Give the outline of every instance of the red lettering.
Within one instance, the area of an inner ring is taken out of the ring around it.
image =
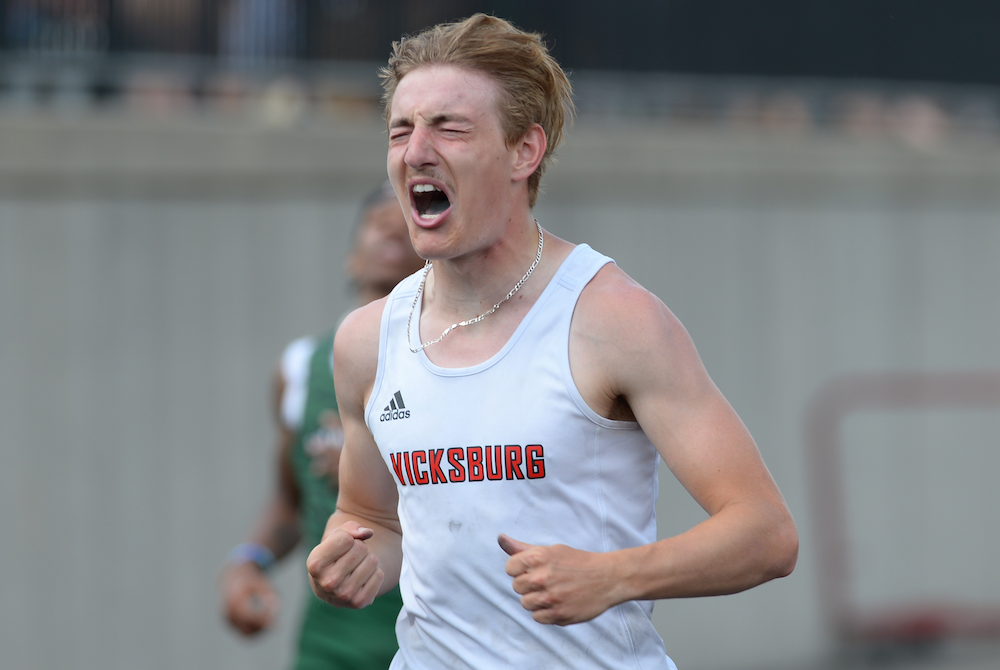
[[[448,474],[450,482],[460,482],[465,481],[466,474],[462,460],[464,460],[464,452],[462,448],[454,447],[447,450],[448,461],[452,468]]]
[[[390,454],[390,456],[393,468],[401,485],[407,485],[403,478],[402,468],[405,455],[403,452],[394,454]],[[407,462],[406,467],[409,471],[409,465]],[[412,477],[411,482],[412,484]]]
[[[543,449],[542,445],[528,445],[525,450],[526,456],[526,463],[527,475],[528,479],[545,478],[545,469],[543,457]]]
[[[489,480],[498,480],[503,478],[503,472],[502,456],[501,454],[502,448],[499,444],[492,447],[485,446],[486,464],[486,475]]]
[[[418,464],[418,460],[424,463],[427,463],[427,453],[422,450],[419,450],[412,452],[411,457],[413,463],[414,477],[417,484],[424,485],[428,484],[430,480],[426,472],[420,471]]]
[[[439,449],[429,451],[430,460],[429,465],[430,478],[432,484],[441,483],[446,483],[445,475],[441,467],[442,458],[445,450]]]
[[[411,465],[411,461],[409,452],[403,452],[404,465],[407,473],[408,480],[410,485],[414,485],[414,479],[412,474]]]
[[[522,453],[520,445],[505,445],[505,467],[507,480],[518,479],[523,479],[524,476],[521,470]]]
[[[519,445],[496,445],[459,447],[392,453],[390,457],[392,468],[400,485],[423,485],[439,483],[492,480],[538,479],[545,477],[544,451],[543,445],[527,445],[524,449]],[[443,465],[446,454],[449,467],[446,474]]]
[[[471,446],[467,448],[468,459],[469,481],[482,481],[484,478],[483,463],[483,452],[482,447],[476,446]]]

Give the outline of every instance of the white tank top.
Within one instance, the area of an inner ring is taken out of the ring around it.
[[[441,368],[406,346],[406,324],[421,272],[401,282],[389,297],[382,318],[376,379],[365,418],[398,489],[403,555],[400,584],[404,606],[396,625],[400,646],[391,669],[428,670],[452,668],[536,670],[558,668],[673,668],[651,620],[652,602],[627,602],[588,622],[562,627],[536,623],[521,604],[504,569],[508,557],[496,542],[500,532],[533,545],[563,544],[586,551],[603,552],[655,542],[658,453],[636,423],[607,420],[591,410],[579,393],[570,374],[568,347],[570,323],[581,290],[610,259],[581,244],[573,250],[502,350],[486,362],[467,368]],[[419,303],[413,317],[414,347],[419,336]]]

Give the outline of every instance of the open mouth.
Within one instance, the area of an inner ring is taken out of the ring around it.
[[[412,187],[412,197],[414,207],[421,219],[432,220],[450,208],[450,201],[447,196],[442,190],[431,184],[417,184]]]

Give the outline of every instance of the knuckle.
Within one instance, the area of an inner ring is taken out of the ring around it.
[[[548,616],[548,622],[552,624],[562,626],[570,623],[570,619],[564,609],[557,606],[546,609]]]
[[[325,576],[318,580],[318,583],[322,590],[330,595],[337,596],[340,588],[339,580],[338,580],[331,576]]]
[[[545,590],[549,582],[548,575],[543,572],[538,572],[528,575],[528,582],[534,590]]]

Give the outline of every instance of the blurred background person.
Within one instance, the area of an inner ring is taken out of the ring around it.
[[[243,635],[252,636],[271,627],[278,612],[278,598],[268,574],[269,567],[289,555],[301,541],[308,552],[320,541],[325,525],[336,506],[340,452],[344,441],[332,376],[332,345],[335,329],[319,337],[304,337],[291,342],[282,353],[275,381],[275,412],[279,430],[276,489],[258,518],[248,541],[232,549],[223,569],[221,584],[224,612],[230,624]],[[294,666],[297,670],[387,668],[397,647],[394,626],[401,604],[398,587],[378,599],[373,606],[361,611],[333,608],[309,593],[305,604]],[[358,307],[387,294],[398,282],[424,265],[412,248],[401,208],[388,182],[364,200],[354,236],[354,249],[347,263]]]

